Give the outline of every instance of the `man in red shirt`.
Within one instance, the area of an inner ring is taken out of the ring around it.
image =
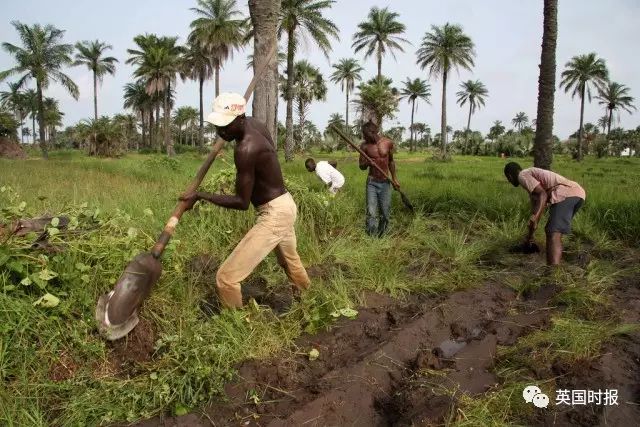
[[[508,181],[515,187],[521,185],[530,195],[532,214],[529,220],[527,242],[531,242],[539,221],[547,204],[550,204],[550,216],[545,228],[546,235],[547,265],[558,265],[561,259],[562,251],[562,235],[570,233],[572,219],[584,202],[586,195],[585,191],[579,184],[551,171],[534,167],[523,170],[518,163],[510,162],[504,167],[504,173]]]

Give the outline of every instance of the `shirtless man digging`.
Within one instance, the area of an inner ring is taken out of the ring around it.
[[[297,252],[294,225],[297,214],[296,204],[285,188],[275,146],[265,126],[254,118],[245,116],[246,102],[241,95],[233,93],[223,93],[215,99],[212,113],[207,117],[207,121],[216,126],[217,134],[226,141],[235,140],[234,160],[237,171],[236,176],[236,194],[228,195],[197,192],[182,195],[180,199],[189,201],[189,210],[197,201],[202,200],[230,209],[247,210],[251,202],[257,210],[257,221],[218,269],[216,276],[216,284],[220,300],[225,307],[238,308],[243,306],[240,282],[245,279],[270,252],[275,249],[279,265],[283,267],[295,291],[299,292],[308,288],[310,280]]]

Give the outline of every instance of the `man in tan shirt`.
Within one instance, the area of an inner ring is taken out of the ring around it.
[[[510,162],[504,167],[504,173],[508,181],[515,187],[521,185],[530,195],[532,214],[529,220],[527,242],[531,242],[539,221],[547,204],[550,204],[550,216],[545,228],[546,235],[547,264],[556,266],[560,263],[562,252],[562,235],[570,233],[572,219],[584,202],[586,195],[585,191],[579,184],[551,171],[534,167],[523,170],[518,163]]]

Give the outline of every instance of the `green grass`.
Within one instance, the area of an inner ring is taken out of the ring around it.
[[[177,200],[203,158],[190,152],[171,161],[160,155],[128,155],[120,159],[94,159],[73,151],[51,153],[51,160],[0,161],[0,214],[3,221],[47,213],[77,218],[77,233],[52,238],[64,251],[42,259],[29,250],[30,238],[0,240],[0,329],[0,425],[85,425],[141,419],[167,410],[177,412],[217,399],[236,362],[251,357],[265,357],[289,346],[303,331],[314,332],[331,326],[335,309],[356,308],[365,289],[402,297],[412,293],[441,294],[481,285],[493,279],[522,291],[542,285],[537,270],[524,271],[504,248],[522,237],[528,212],[527,193],[508,184],[501,173],[504,161],[496,158],[458,157],[447,163],[432,162],[424,155],[397,154],[399,177],[402,187],[417,208],[417,215],[406,214],[395,195],[390,235],[380,240],[364,235],[364,173],[358,169],[354,153],[317,154],[316,158],[335,158],[348,183],[335,199],[328,198],[320,181],[305,170],[301,160],[283,165],[284,175],[300,209],[297,230],[299,251],[306,266],[334,262],[348,266],[346,271],[334,270],[326,280],[316,280],[306,297],[284,318],[274,317],[269,309],[253,307],[207,319],[200,314],[199,301],[214,288],[214,278],[200,278],[190,273],[190,261],[196,254],[211,253],[223,260],[254,221],[253,211],[239,212],[206,206],[185,214],[163,259],[163,275],[145,306],[144,313],[158,328],[155,358],[127,378],[116,377],[109,369],[108,348],[94,331],[93,311],[97,297],[112,287],[130,257],[151,246]],[[614,320],[605,317],[609,289],[623,272],[619,262],[626,250],[640,242],[640,208],[635,190],[640,176],[639,159],[588,159],[579,164],[562,158],[555,160],[554,169],[586,187],[587,201],[574,223],[575,235],[566,240],[568,254],[588,251],[594,258],[586,267],[571,267],[555,279],[563,289],[556,301],[566,307],[550,329],[528,337],[513,348],[549,348],[540,361],[559,355],[596,355],[600,345],[621,330]],[[524,381],[516,358],[505,355],[510,364],[501,371],[502,387],[488,395],[464,401],[455,420],[465,425],[508,425],[522,420],[517,402],[498,404]],[[210,188],[228,185],[232,160],[229,151],[213,165],[206,184]],[[286,278],[271,255],[256,271],[273,287],[283,285]],[[51,381],[50,366],[72,360],[76,367],[72,378],[57,382]],[[56,308],[35,307],[33,303],[47,291],[62,300]],[[41,280],[42,270],[55,272],[57,277]],[[25,276],[33,279],[31,284],[20,283]]]

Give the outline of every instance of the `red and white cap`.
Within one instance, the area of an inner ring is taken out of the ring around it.
[[[221,127],[227,126],[229,124],[238,116],[245,114],[246,110],[246,101],[242,95],[235,93],[226,92],[221,94],[215,98],[213,105],[213,111],[207,116],[206,121],[216,126]]]

